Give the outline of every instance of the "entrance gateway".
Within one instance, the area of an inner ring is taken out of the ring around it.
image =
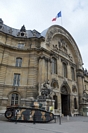
[[[70,115],[70,95],[66,87],[64,85],[61,89],[61,102],[62,114],[65,116]]]

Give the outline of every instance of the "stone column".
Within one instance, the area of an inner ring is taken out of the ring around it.
[[[40,95],[41,84],[45,82],[46,80],[47,82],[47,71],[46,67],[47,69],[45,58],[45,56],[40,56],[39,59],[39,66],[38,77],[39,89],[39,93]]]
[[[47,69],[48,73],[48,79],[51,83],[51,59],[48,59],[48,71]]]
[[[71,116],[73,114],[74,110],[74,97],[71,93],[70,98],[70,110]]]
[[[78,98],[79,106],[81,102],[82,103],[83,90],[83,72],[80,68],[78,71],[77,69],[77,78],[78,88],[78,92],[79,100]],[[80,111],[80,106],[79,108],[79,113]]]
[[[46,64],[46,60],[45,56],[41,56],[40,58],[39,56],[39,83],[44,83],[47,79],[47,73]]]

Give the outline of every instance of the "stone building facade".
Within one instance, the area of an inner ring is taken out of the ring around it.
[[[82,58],[80,52],[76,43],[68,31],[62,27],[58,25],[54,25],[45,30],[41,33],[35,30],[26,30],[24,24],[20,30],[12,28],[8,26],[3,23],[2,19],[0,19],[0,110],[4,110],[7,106],[19,105],[20,106],[29,106],[30,101],[37,98],[38,95],[40,95],[41,87],[42,84],[49,81],[54,91],[53,92],[51,97],[55,100],[55,110],[57,110],[61,113],[65,115],[68,115],[73,113],[76,111],[82,114],[82,105],[79,104],[83,102],[82,101],[83,91],[88,88],[88,77],[84,75],[84,71],[82,67],[83,63]]]

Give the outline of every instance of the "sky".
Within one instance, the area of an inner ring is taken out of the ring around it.
[[[88,15],[88,0],[0,0],[0,17],[4,22],[4,24],[16,29],[19,29],[23,26],[21,25],[25,25],[27,31],[28,30],[34,30],[34,29],[41,33],[44,30],[53,25],[59,25],[65,28],[72,36],[77,44],[81,54],[83,61],[84,65],[82,66],[88,70],[88,59],[87,61],[88,55]],[[62,17],[57,19],[57,20],[52,22],[52,19],[56,16],[59,11],[61,11],[62,15]]]

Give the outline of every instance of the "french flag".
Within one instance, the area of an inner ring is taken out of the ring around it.
[[[61,17],[61,10],[56,16],[56,17],[52,19],[52,21],[56,21],[57,18]]]

